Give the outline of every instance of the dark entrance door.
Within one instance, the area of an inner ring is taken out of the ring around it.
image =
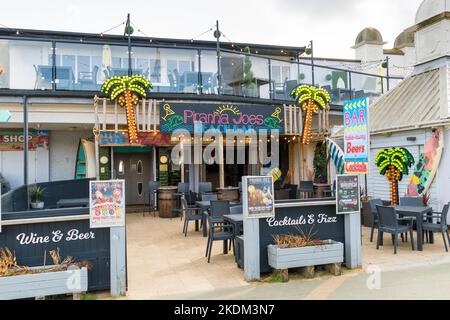
[[[116,153],[114,156],[114,167],[117,179],[125,179],[125,189],[126,205],[140,205],[144,204],[145,196],[148,192],[148,182],[150,181],[151,169],[151,153]]]

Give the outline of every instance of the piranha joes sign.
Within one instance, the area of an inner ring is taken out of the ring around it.
[[[369,158],[369,144],[368,121],[368,105],[367,98],[363,98],[346,102],[343,107],[344,121],[344,150],[345,172],[349,174],[368,174],[369,168],[368,164]]]
[[[254,105],[235,105],[203,104],[199,103],[195,104],[178,103],[174,104],[165,103],[161,108],[160,115],[161,132],[170,133],[178,129],[185,129],[192,133],[198,132],[197,124],[201,124],[201,130],[205,132],[211,129],[218,130],[222,132],[242,130],[245,132],[249,130],[277,130],[281,133],[284,129],[284,116],[282,107],[278,106]]]

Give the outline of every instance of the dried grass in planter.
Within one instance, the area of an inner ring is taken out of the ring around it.
[[[316,246],[320,246],[328,244],[328,241],[324,240],[320,240],[314,239],[315,233],[313,233],[313,226],[306,234],[301,228],[297,227],[296,228],[301,235],[294,235],[290,234],[286,235],[274,235],[273,238],[275,243],[278,247],[283,249],[292,248],[296,248]]]
[[[21,266],[17,264],[17,260],[14,252],[13,252],[8,248],[0,248],[0,277],[13,276],[28,274],[35,274],[51,272],[66,271],[71,267],[75,266],[79,268],[85,267],[89,270],[92,270],[92,263],[89,261],[75,261],[71,256],[67,257],[63,260],[61,260],[59,249],[51,251],[49,253],[53,261],[54,265],[39,269],[32,268],[25,266]]]

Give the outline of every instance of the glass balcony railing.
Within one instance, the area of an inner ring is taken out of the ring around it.
[[[323,87],[331,94],[333,104],[340,104],[347,100],[364,97],[379,96],[399,83],[402,78],[371,74],[302,62],[284,60],[280,58],[263,57],[255,54],[246,54],[228,50],[221,50],[218,58],[217,50],[204,48],[160,47],[149,45],[132,46],[130,53],[127,45],[100,43],[16,40],[0,39],[0,89],[52,90],[97,91],[108,77],[127,75],[130,69],[133,74],[139,74],[147,78],[153,85],[152,92],[212,95],[225,95],[286,101],[293,101],[290,94],[295,87],[303,84]]]

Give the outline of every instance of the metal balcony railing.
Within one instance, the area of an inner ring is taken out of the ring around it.
[[[300,84],[314,85],[324,88],[331,94],[333,104],[340,104],[344,101],[364,97],[378,97],[401,81],[401,77],[390,77],[300,61],[289,61],[279,57],[269,57],[223,49],[218,51],[209,47],[190,47],[134,44],[131,48],[131,63],[129,63],[129,46],[113,43],[93,41],[78,42],[74,40],[60,41],[42,39],[5,37],[0,39],[0,89],[48,90],[57,91],[88,91],[97,93],[105,80],[111,76],[128,75],[130,64],[132,74],[139,74],[147,78],[153,85],[152,92],[172,94],[185,94],[234,96],[283,101],[285,103],[293,100],[289,93]]]

